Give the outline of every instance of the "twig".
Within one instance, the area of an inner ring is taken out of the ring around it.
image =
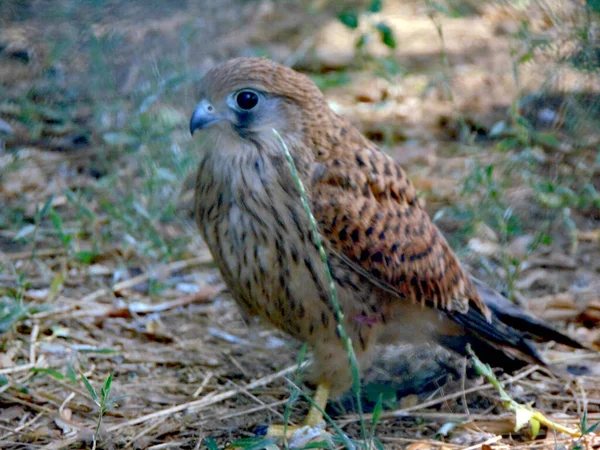
[[[457,444],[452,444],[447,442],[431,440],[432,439],[417,439],[405,438],[390,436],[382,436],[377,439],[386,442],[394,442],[412,444],[412,443],[425,444],[429,445],[433,447],[436,446],[443,447],[460,449],[462,450],[462,446]]]
[[[9,367],[4,369],[0,369],[0,375],[5,375],[22,372],[31,370],[32,369],[37,367],[37,363],[30,363],[26,364]]]
[[[83,297],[73,304],[61,309],[57,309],[49,311],[44,311],[34,314],[30,317],[34,320],[39,320],[66,314],[72,311],[76,310],[82,305],[86,306],[89,303],[94,301],[98,298],[104,295],[111,293],[110,288],[101,288]]]
[[[267,404],[251,393],[246,389],[242,387],[237,385],[237,384],[230,380],[227,380],[237,388],[241,390],[241,392],[256,402],[260,405],[265,407],[269,410],[274,414],[279,417],[283,420],[285,420],[285,419],[284,415],[280,413],[269,405]]]
[[[11,380],[12,381],[8,383],[3,386],[0,387],[0,394],[2,394],[15,385],[24,386],[27,381],[32,378],[36,375],[34,372],[30,372],[27,374],[22,378],[15,381]]]
[[[3,397],[10,402],[15,402],[13,403],[21,404],[35,410],[48,414],[52,414],[54,412],[48,408],[41,406],[31,402],[26,401],[14,396],[5,393],[0,396]]]
[[[143,282],[152,277],[165,275],[174,271],[195,266],[211,263],[213,260],[211,255],[208,253],[199,257],[181,261],[177,261],[154,269],[132,278],[115,284],[112,288],[115,293],[119,293],[119,292],[132,287]]]
[[[494,415],[486,413],[474,414],[443,412],[415,411],[394,417],[411,418],[418,418],[439,421],[451,421],[455,422],[462,421],[475,422],[479,421],[492,422],[506,422],[510,421],[515,423],[515,416],[511,413],[507,413],[500,415]],[[580,423],[580,419],[576,417],[560,419],[563,423],[571,423],[576,424]],[[588,414],[588,419],[595,420],[600,419],[600,414]],[[345,421],[341,426],[346,425]],[[379,418],[383,417],[382,413]]]
[[[242,392],[242,389],[248,390],[271,383],[275,380],[284,376],[296,370],[297,365],[292,365],[274,374],[269,375],[249,383],[241,388],[231,390],[218,394],[210,395],[201,399],[185,403],[148,414],[113,426],[107,429],[108,432],[118,431],[128,426],[136,425],[156,418],[186,410],[193,412],[206,407],[223,401],[233,397]]]
[[[206,287],[194,294],[181,297],[174,300],[158,304],[146,304],[139,302],[132,303],[125,307],[101,307],[93,309],[75,310],[77,306],[57,311],[50,312],[44,315],[43,318],[51,317],[55,319],[64,318],[72,319],[88,317],[127,318],[131,318],[135,315],[141,315],[167,311],[182,306],[211,299],[225,289],[225,285],[219,284],[220,285]]]
[[[73,398],[77,395],[75,392],[71,392],[66,398],[60,406],[58,410],[60,418],[64,417],[63,413],[64,411],[64,409]]]
[[[591,360],[595,360],[600,359],[600,353],[587,351],[587,353],[579,353],[575,350],[570,352],[561,352],[561,355],[559,357],[553,358],[551,353],[547,356],[547,360],[549,364],[557,364],[572,363],[580,361]]]
[[[36,356],[36,351],[37,339],[39,332],[39,324],[36,320],[33,325],[30,337],[30,341],[29,358],[31,364],[35,364]]]
[[[131,446],[140,438],[144,436],[161,425],[167,420],[168,420],[168,417],[165,417],[148,427],[144,429],[140,432],[131,438],[129,441],[123,448],[127,448]]]
[[[468,415],[470,413],[467,400],[466,397],[466,392],[465,394],[466,389],[467,369],[468,361],[466,357],[462,357],[462,368],[461,387],[463,394],[462,398],[465,411]]]
[[[481,386],[475,386],[466,390],[454,393],[410,407],[393,411],[383,412],[379,417],[382,419],[409,416],[411,412],[420,410],[431,407],[450,400],[461,397],[466,394],[485,390],[493,388],[493,384],[489,383]],[[506,384],[510,384],[523,378],[540,369],[540,366],[532,366],[520,374],[512,377],[505,381]],[[343,426],[358,420],[358,415],[350,415],[341,420]],[[372,414],[365,414],[365,420],[369,420],[372,418]]]
[[[565,444],[569,443],[570,445],[573,441],[572,438],[567,438],[565,439],[557,439],[550,442],[547,441],[538,443],[534,442],[530,442],[520,445],[512,446],[510,450],[524,449],[528,449],[550,447],[554,450],[562,448],[566,448]],[[562,443],[564,445],[558,445]]]
[[[9,432],[8,433],[0,437],[0,443],[10,436],[14,434],[22,434],[24,430],[32,425],[44,415],[43,411],[38,413],[38,414],[34,416],[31,420],[17,427],[18,428],[11,429],[8,427],[2,427],[2,428]]]
[[[182,306],[202,301],[205,301],[210,299],[217,295],[225,289],[225,284],[218,284],[220,285],[206,287],[194,294],[181,297],[171,301],[154,305],[138,303],[131,304],[125,308],[112,308],[106,311],[106,315],[109,317],[121,317],[128,318],[133,316],[133,314],[139,315],[144,314],[162,312]]]
[[[284,399],[272,403],[254,407],[245,410],[227,414],[219,416],[210,416],[205,418],[197,423],[197,425],[201,425],[209,422],[218,421],[222,422],[224,420],[240,416],[241,415],[246,415],[257,412],[276,407],[284,404],[288,402],[288,400]]]
[[[577,397],[560,396],[556,395],[541,395],[540,398],[547,399],[547,400],[568,401],[572,402],[578,400]],[[593,398],[591,399],[586,399],[582,402],[585,404],[600,404],[600,399]]]
[[[32,255],[33,251],[23,251],[25,252],[7,253],[0,253],[1,260],[12,260],[27,259]],[[55,256],[64,255],[67,251],[63,248],[58,248],[56,249],[44,249],[35,251],[36,257],[40,257]]]
[[[213,375],[213,372],[209,371],[208,371],[205,376],[203,380],[198,388],[194,393],[192,396],[193,398],[197,398],[203,390],[204,388],[209,382]]]
[[[502,439],[502,436],[498,435],[491,438],[483,442],[469,446],[460,450],[476,450],[480,448],[483,448],[483,446],[488,446]]]
[[[520,404],[511,398],[497,379],[493,373],[489,365],[482,363],[468,346],[467,350],[470,354],[476,369],[481,375],[485,376],[498,392],[505,406],[515,412],[517,416],[517,427],[521,426],[519,418],[521,414],[525,414],[525,419],[521,419],[531,424],[533,436],[539,431],[539,425],[542,424],[556,431],[568,434],[573,437],[580,437],[582,432],[567,428],[545,417],[542,413],[534,410],[530,407]]]

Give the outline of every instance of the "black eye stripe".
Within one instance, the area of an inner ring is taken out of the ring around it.
[[[259,99],[258,95],[254,92],[249,90],[242,90],[236,94],[235,100],[238,107],[243,110],[247,111],[253,109],[258,103]]]

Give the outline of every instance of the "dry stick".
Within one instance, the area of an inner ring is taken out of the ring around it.
[[[475,450],[481,448],[486,445],[488,446],[502,439],[502,436],[498,435],[486,440],[486,441],[476,444],[470,446],[462,449],[460,450]]]
[[[462,446],[457,444],[453,444],[441,441],[436,441],[428,439],[418,439],[404,438],[389,436],[382,436],[377,439],[386,442],[394,442],[412,444],[412,443],[425,444],[432,446],[436,446],[460,449],[462,450]]]
[[[158,450],[174,448],[182,448],[182,446],[187,443],[183,441],[176,441],[172,442],[154,445],[150,447],[148,447],[148,450]]]
[[[71,392],[65,399],[58,409],[59,416],[62,418],[64,417],[64,410],[66,407],[70,402],[77,394],[75,392]]]
[[[570,363],[588,360],[593,360],[600,359],[600,353],[596,352],[580,353],[565,353],[559,357],[555,358],[548,358],[548,364],[557,364]]]
[[[218,394],[212,395],[196,400],[158,411],[118,424],[112,426],[107,429],[108,432],[117,431],[125,427],[139,424],[155,418],[173,414],[184,410],[197,411],[200,409],[228,399],[240,394],[244,390],[250,390],[270,383],[277,379],[282,377],[296,370],[297,365],[292,365],[278,372],[251,382],[240,388],[231,390]]]
[[[439,398],[410,407],[393,411],[380,413],[379,419],[409,416],[407,413],[420,410],[426,408],[437,405],[446,401],[463,396],[463,395],[479,391],[491,389],[495,386],[490,383],[480,386],[476,386],[463,391],[462,390],[456,393],[447,395]],[[520,374],[512,377],[503,382],[508,385],[525,377],[539,369],[539,366],[532,366]],[[351,415],[341,420],[341,427],[359,420],[358,415]],[[372,414],[367,414],[363,416],[365,420],[369,420],[372,418]]]
[[[105,430],[109,433],[120,430],[125,427],[135,425],[160,417],[167,416],[188,409],[195,411],[238,395],[240,391],[236,389],[217,394],[212,393],[199,400],[186,403],[159,411],[119,424],[114,425]],[[281,371],[266,377],[261,378],[244,386],[246,390],[255,388],[267,384],[296,370],[298,365],[293,365]],[[46,449],[59,450],[67,447],[78,441],[79,437],[74,437],[59,441],[52,442],[45,446]],[[287,402],[287,400],[277,403],[273,403],[273,406]],[[248,413],[252,411],[246,411],[243,413]]]
[[[463,394],[462,398],[465,411],[468,415],[470,413],[466,396],[465,390],[466,390],[467,368],[468,361],[466,357],[464,357],[463,359],[462,357],[463,367],[462,377],[461,383],[461,387]]]
[[[406,417],[421,418],[431,420],[456,421],[469,421],[469,423],[476,423],[477,421],[494,422],[509,422],[514,423],[516,422],[514,414],[491,415],[483,414],[450,413],[442,412],[412,412],[414,413],[407,414]],[[580,424],[580,418],[561,418],[560,420],[565,423]],[[600,414],[588,414],[588,419],[593,420],[600,419]],[[347,425],[344,422],[341,426]]]
[[[419,418],[433,420],[456,421],[469,421],[469,423],[476,421],[503,422],[506,421],[506,422],[510,421],[514,422],[514,414],[491,415],[481,414],[441,412],[422,412],[416,411],[401,417],[406,417]]]
[[[242,393],[250,398],[256,402],[260,405],[268,409],[274,414],[279,417],[283,420],[285,420],[285,419],[284,415],[280,413],[269,405],[267,404],[251,393],[246,389],[238,385],[230,380],[227,380],[232,384],[236,387],[236,388],[241,390]]]
[[[93,301],[102,296],[111,293],[110,288],[101,288],[81,298],[77,303],[67,307],[50,311],[45,311],[33,314],[31,318],[35,320],[39,320],[60,315],[65,314],[77,309],[81,306]]]
[[[80,440],[82,440],[80,438],[76,436],[77,437],[72,437],[65,440],[51,442],[42,448],[55,450],[59,450],[67,447]]]
[[[179,270],[190,267],[211,263],[213,260],[211,255],[207,253],[206,255],[186,260],[177,261],[155,269],[151,270],[140,275],[118,283],[113,286],[112,288],[115,293],[132,287],[145,281],[151,277],[158,274],[163,275]]]
[[[225,284],[218,284],[220,285],[206,287],[196,293],[178,298],[174,300],[155,305],[147,304],[131,304],[125,308],[112,308],[107,312],[109,317],[130,317],[134,313],[138,315],[149,313],[163,312],[167,310],[173,309],[181,306],[185,306],[192,303],[208,300],[220,293],[225,289]]]
[[[144,436],[155,429],[161,425],[167,420],[168,420],[168,417],[166,417],[159,420],[150,426],[144,429],[129,440],[129,442],[122,448],[127,448],[133,445],[135,441]]]
[[[0,397],[4,397],[8,402],[12,402],[14,403],[21,404],[37,411],[42,412],[47,414],[51,414],[54,412],[50,409],[31,402],[26,401],[8,394],[4,393]]]
[[[513,446],[512,445],[511,450],[523,449],[527,449],[527,450],[535,448],[551,447],[553,449],[561,448],[560,444],[565,444],[574,442],[571,437],[566,439],[558,439],[551,442],[547,442],[533,443],[529,442],[525,444]],[[566,448],[566,446],[563,447]]]
[[[16,384],[17,385],[24,386],[27,381],[32,378],[36,375],[34,372],[30,372],[27,374],[22,378],[12,382],[10,382],[1,387],[0,388],[0,394],[4,393]]]
[[[576,397],[561,396],[553,395],[541,395],[540,398],[551,400],[564,401],[568,401],[572,402],[577,401]],[[585,398],[584,403],[591,404],[600,404],[600,399],[597,399],[593,398],[591,399],[586,399]]]
[[[36,415],[29,421],[21,425],[14,429],[10,429],[9,427],[2,427],[2,429],[4,429],[9,432],[8,433],[2,436],[0,436],[0,442],[4,440],[14,434],[21,434],[25,431],[22,431],[32,425],[44,415],[44,414],[45,413],[41,412]]]
[[[197,389],[192,396],[193,398],[197,398],[212,378],[214,374],[210,371],[208,371],[205,376],[199,387]]]
[[[209,416],[198,422],[194,425],[202,425],[208,422],[217,421],[221,422],[224,420],[228,419],[242,415],[246,415],[257,412],[276,407],[284,404],[288,402],[288,399],[285,399],[266,404],[263,406],[258,406],[244,410],[219,416]]]
[[[31,363],[27,364],[21,365],[5,368],[6,369],[0,369],[0,375],[4,375],[16,373],[21,372],[28,371],[36,367],[36,363]]]
[[[11,253],[0,253],[0,261],[16,260],[29,258],[32,254],[32,251],[23,251],[25,252]],[[58,249],[44,249],[35,251],[37,257],[50,256],[56,256],[65,254],[67,251],[63,248]]]
[[[37,339],[39,331],[39,324],[36,320],[33,325],[31,333],[30,341],[29,358],[31,364],[35,364],[36,358],[36,351]]]
[[[171,301],[153,305],[153,304],[132,303],[126,307],[104,307],[75,311],[76,307],[55,311],[45,315],[44,318],[51,317],[55,319],[63,318],[72,319],[90,317],[132,318],[134,314],[139,315],[167,311],[182,306],[211,299],[225,289],[225,285],[219,284],[220,285],[206,287],[194,294],[184,296]]]

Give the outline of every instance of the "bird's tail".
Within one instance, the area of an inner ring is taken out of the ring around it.
[[[486,319],[480,311],[475,308],[470,308],[466,314],[452,314],[451,318],[463,327],[467,333],[461,336],[439,336],[439,343],[461,354],[466,354],[467,343],[479,357],[494,367],[501,367],[506,370],[516,370],[530,363],[546,365],[532,344],[532,341],[553,341],[578,349],[585,348],[580,343],[558,331],[521,309],[506,298],[479,280],[473,279],[482,299],[492,312],[491,322]]]
[[[473,278],[476,288],[486,304],[499,319],[505,324],[513,329],[525,334],[530,339],[537,341],[546,342],[552,341],[577,349],[585,348],[582,344],[549,326],[548,324],[528,313],[478,279]]]

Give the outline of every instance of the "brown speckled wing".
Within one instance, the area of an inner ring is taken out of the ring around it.
[[[419,203],[414,187],[401,167],[391,158],[366,140],[355,142],[362,147],[354,151],[350,148],[334,147],[334,151],[324,155],[318,155],[311,191],[313,212],[331,250],[339,255],[343,261],[365,276],[375,284],[405,299],[448,311],[465,312],[473,305],[489,318],[490,312],[479,296],[469,276],[463,270],[449,245]]]

